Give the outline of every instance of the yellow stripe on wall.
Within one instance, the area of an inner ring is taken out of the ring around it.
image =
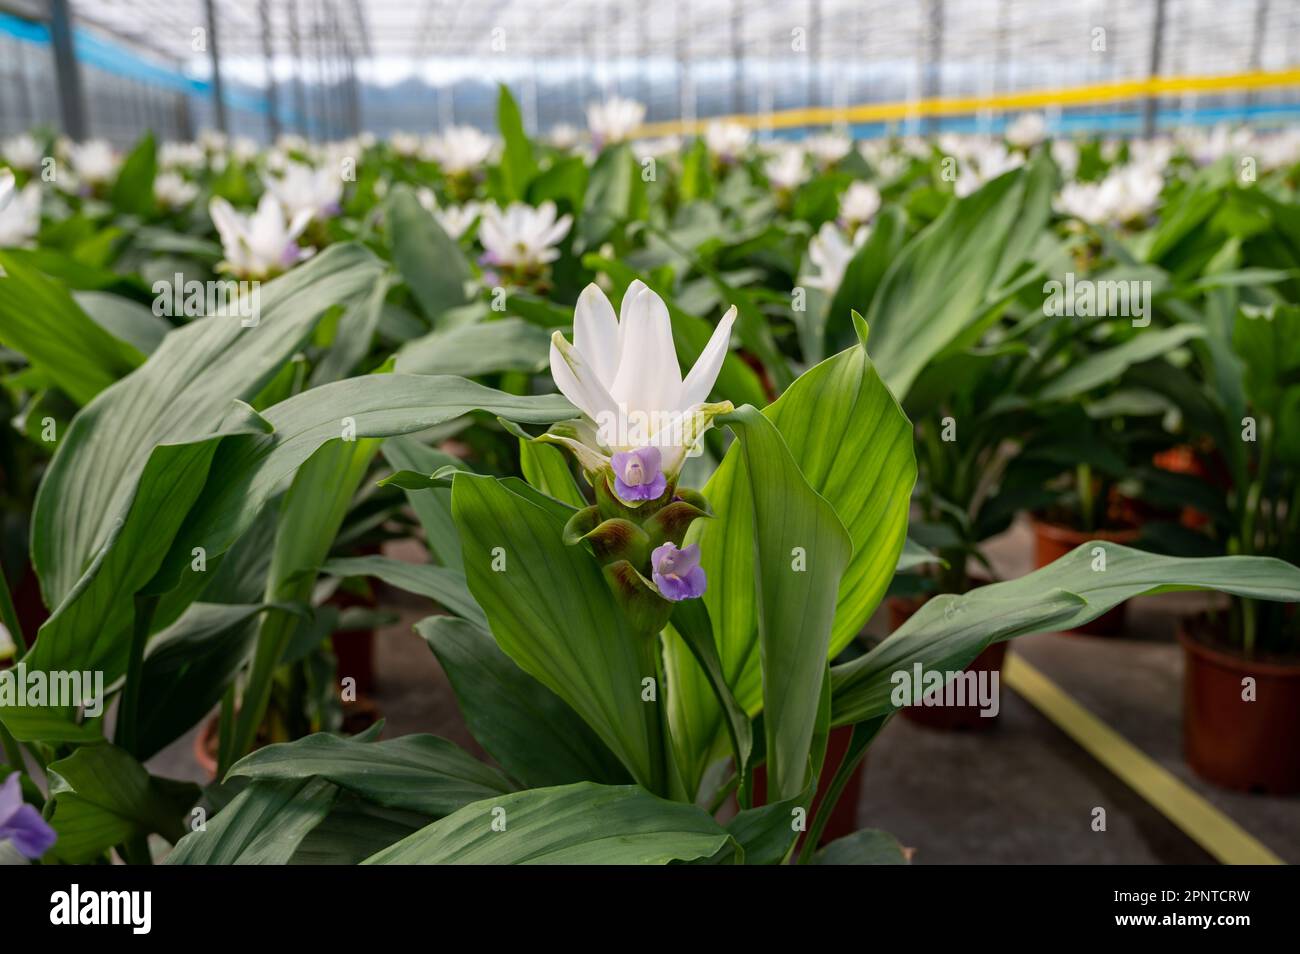
[[[1029,702],[1066,734],[1219,861],[1226,864],[1285,864],[1282,860],[1251,834],[1079,704],[1035,667],[1014,652],[1008,654],[1002,670],[1002,680]]]
[[[1053,89],[1023,91],[986,96],[944,97],[840,107],[813,107],[762,114],[741,114],[691,121],[678,120],[644,125],[638,132],[642,137],[700,132],[711,122],[719,120],[733,122],[753,128],[784,128],[852,123],[885,122],[932,116],[964,115],[986,111],[1011,111],[1055,106],[1068,107],[1156,97],[1167,97],[1193,93],[1229,93],[1300,85],[1300,68],[1270,71],[1251,71],[1233,74],[1168,76],[1109,82]]]

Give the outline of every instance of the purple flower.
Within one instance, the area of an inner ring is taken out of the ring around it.
[[[701,596],[707,587],[705,573],[699,565],[700,555],[698,543],[679,549],[671,542],[666,542],[653,551],[651,559],[653,580],[661,595],[674,602]]]
[[[0,841],[10,841],[20,854],[30,859],[38,859],[55,844],[56,834],[34,807],[24,802],[21,790],[19,772],[13,772],[0,787]]]
[[[615,475],[615,491],[620,498],[627,501],[639,501],[652,500],[662,496],[666,488],[666,479],[661,468],[661,453],[657,447],[647,446],[628,452],[616,452],[611,459]]]

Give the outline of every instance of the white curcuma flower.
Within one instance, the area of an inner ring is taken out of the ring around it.
[[[159,204],[168,209],[178,209],[187,206],[197,197],[199,190],[197,185],[186,180],[176,172],[161,172],[156,176],[153,187],[154,195]]]
[[[572,216],[566,214],[557,220],[557,209],[555,203],[548,201],[536,208],[522,203],[511,203],[504,212],[493,204],[482,209],[478,238],[486,251],[482,263],[506,269],[527,271],[535,270],[559,257],[558,243],[566,236],[572,223]]]
[[[286,218],[293,220],[305,212],[308,219],[326,220],[338,214],[342,195],[342,181],[335,171],[335,166],[325,166],[319,169],[314,169],[302,163],[289,161],[281,177],[262,177],[266,189],[283,207]]]
[[[849,154],[852,149],[852,140],[847,136],[839,133],[829,132],[807,137],[803,143],[805,149],[818,165],[824,168],[835,164]]]
[[[1028,149],[1042,142],[1047,137],[1047,124],[1044,116],[1040,113],[1026,113],[1019,116],[1006,130],[1005,138],[1012,146],[1022,149]]]
[[[425,141],[421,151],[421,157],[436,162],[446,174],[459,175],[476,171],[487,161],[493,150],[493,140],[475,127],[463,126],[452,126],[439,136],[431,137]]]
[[[33,136],[24,133],[7,140],[0,151],[5,162],[13,168],[28,172],[34,171],[40,164],[43,158],[41,147]]]
[[[1106,224],[1119,225],[1142,220],[1148,217],[1158,204],[1164,182],[1159,172],[1148,166],[1130,165],[1113,170],[1102,182],[1090,183],[1068,182],[1056,198],[1055,207],[1061,213],[1094,225]]]
[[[10,659],[16,654],[16,645],[7,627],[2,623],[0,623],[0,663]]]
[[[424,208],[432,214],[446,234],[453,239],[460,239],[482,214],[484,207],[482,203],[471,201],[459,206],[440,207],[435,193],[429,187],[421,187],[416,191],[417,199]]]
[[[73,144],[69,150],[73,167],[81,181],[92,186],[106,183],[116,175],[120,162],[119,158],[110,145],[102,140],[94,140],[83,143]]]
[[[790,144],[783,144],[764,164],[764,173],[773,187],[785,191],[790,191],[796,188],[806,180],[808,175],[804,160],[803,149]]]
[[[599,287],[591,283],[580,296],[574,312],[574,340],[571,345],[558,330],[551,339],[550,366],[557,388],[585,415],[581,420],[554,426],[542,439],[570,448],[592,480],[609,477],[609,487],[630,507],[649,499],[639,488],[668,488],[674,485],[685,459],[717,414],[732,410],[730,402],[706,403],[727,353],[736,312],[734,305],[723,317],[690,372],[683,379],[676,354],[668,309],[661,298],[639,281],[634,281],[625,292],[619,317]]]
[[[560,123],[551,127],[547,137],[549,144],[558,149],[567,151],[577,145],[581,135],[577,127],[567,123]]]
[[[636,101],[613,95],[603,103],[590,103],[587,108],[587,116],[588,126],[597,148],[629,139],[644,120],[646,113],[646,106]]]
[[[839,208],[839,220],[844,226],[853,227],[865,224],[871,220],[880,209],[882,200],[878,189],[866,182],[854,181],[841,196]]]
[[[866,242],[869,232],[865,227],[857,229],[851,243],[834,224],[828,222],[823,224],[817,234],[810,240],[807,254],[809,261],[818,268],[818,274],[804,277],[801,284],[821,289],[830,294],[834,294],[842,282],[848,266],[856,252]]]
[[[708,125],[705,134],[706,145],[709,151],[722,162],[727,163],[735,162],[743,156],[752,141],[753,135],[750,129],[736,122],[719,120],[715,120]]]
[[[205,151],[199,144],[192,142],[165,142],[159,148],[158,165],[164,169],[179,169],[194,170],[201,169],[206,163],[207,157]]]
[[[269,193],[264,193],[254,215],[246,216],[236,212],[226,200],[219,197],[212,200],[209,207],[211,216],[220,236],[225,259],[219,267],[241,278],[260,279],[275,275],[310,256],[313,250],[300,248],[296,240],[310,221],[310,213],[304,210],[287,222],[281,204]]]
[[[24,246],[32,241],[39,230],[41,197],[40,186],[33,181],[21,190],[16,188],[14,176],[9,170],[0,170],[0,248]]]
[[[388,143],[394,154],[401,158],[413,158],[419,153],[421,146],[421,141],[418,135],[401,131],[391,133]]]
[[[1024,155],[1007,149],[1003,143],[987,143],[981,145],[974,154],[973,159],[961,163],[958,177],[954,185],[954,193],[959,197],[965,197],[976,191],[986,183],[1024,164]]]
[[[1057,139],[1052,142],[1050,148],[1050,154],[1065,179],[1072,179],[1077,171],[1079,162],[1079,147],[1074,141],[1067,139]]]

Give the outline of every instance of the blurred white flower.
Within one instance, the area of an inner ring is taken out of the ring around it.
[[[195,170],[203,167],[206,162],[206,154],[201,146],[193,142],[165,142],[160,146],[158,159],[160,167],[164,169],[179,169]]]
[[[342,180],[331,165],[316,170],[304,164],[290,161],[280,178],[269,176],[263,178],[264,187],[282,206],[288,219],[293,220],[305,213],[309,221],[313,218],[325,220],[338,214],[342,195]]]
[[[795,189],[807,179],[808,173],[805,164],[805,155],[800,147],[783,142],[764,164],[764,172],[769,181],[775,188],[787,191]]]
[[[305,154],[309,147],[307,140],[299,134],[288,132],[283,132],[277,138],[275,145],[282,153],[286,153],[295,152]]]
[[[846,270],[854,255],[867,239],[870,230],[864,227],[856,230],[851,243],[840,229],[827,221],[810,241],[807,252],[808,260],[818,268],[818,274],[805,276],[800,282],[807,286],[821,289],[833,295],[842,283]]]
[[[34,239],[39,229],[41,195],[39,183],[31,182],[21,190],[16,188],[14,176],[9,170],[0,170],[0,248],[16,247],[25,245]]]
[[[560,253],[556,246],[567,234],[572,223],[572,216],[565,215],[557,220],[557,209],[555,203],[548,201],[536,208],[522,203],[512,203],[503,211],[493,204],[482,208],[478,235],[485,252],[482,262],[492,266],[515,269],[535,269],[558,258]]]
[[[579,130],[573,125],[566,123],[560,123],[551,128],[547,137],[547,141],[556,148],[562,150],[569,150],[577,144],[581,135]]]
[[[1158,137],[1148,140],[1132,140],[1129,144],[1130,164],[1146,167],[1157,173],[1163,173],[1176,151],[1176,143],[1167,137]]]
[[[165,171],[160,173],[155,177],[153,189],[156,200],[163,206],[170,209],[177,209],[188,205],[197,197],[199,190],[197,185],[186,180],[176,172]]]
[[[281,204],[268,192],[263,195],[253,216],[245,216],[235,211],[225,199],[215,197],[210,204],[210,214],[220,236],[225,257],[221,267],[241,278],[260,279],[279,273],[312,254],[313,250],[300,248],[296,241],[310,220],[310,211],[304,210],[287,222]]]
[[[679,152],[683,144],[680,136],[668,136],[658,138],[638,141],[634,145],[634,151],[639,158],[671,156]]]
[[[1247,154],[1253,155],[1262,169],[1269,170],[1287,168],[1300,162],[1300,129],[1291,128],[1269,135],[1256,137]]]
[[[646,114],[646,106],[636,101],[613,95],[603,103],[590,103],[587,108],[588,126],[598,149],[608,144],[627,140],[643,122]]]
[[[104,140],[93,140],[71,145],[69,150],[73,167],[81,181],[93,186],[106,183],[116,175],[120,162],[119,158],[110,145]]]
[[[237,162],[243,164],[251,163],[256,157],[259,151],[257,143],[249,137],[239,136],[232,141],[230,148],[230,157]]]
[[[1005,138],[1013,146],[1023,149],[1028,149],[1040,143],[1047,137],[1047,124],[1044,116],[1040,113],[1023,113],[1006,129]]]
[[[852,140],[847,136],[839,133],[829,132],[807,137],[803,142],[803,146],[809,155],[822,167],[828,167],[838,162],[850,153],[852,149]]]
[[[1075,182],[1067,183],[1056,198],[1055,207],[1061,213],[1095,225],[1105,224],[1118,225],[1145,219],[1156,207],[1164,184],[1161,175],[1150,166],[1130,165],[1113,170],[1103,181],[1085,183]]]
[[[419,136],[414,134],[399,131],[393,133],[389,138],[389,146],[396,155],[401,158],[412,158],[420,152],[421,142]]]
[[[16,654],[16,646],[11,634],[4,624],[0,622],[0,662],[10,659]]]
[[[1234,130],[1225,124],[1218,124],[1208,133],[1200,129],[1189,130],[1183,134],[1183,140],[1189,153],[1198,165],[1208,165],[1226,156],[1240,155],[1249,149],[1251,135],[1249,130],[1243,127]]]
[[[1060,170],[1064,179],[1068,180],[1072,179],[1077,171],[1079,160],[1079,150],[1077,145],[1074,141],[1067,139],[1058,139],[1051,142],[1050,151],[1053,160]]]
[[[1007,149],[1005,145],[999,142],[989,142],[981,145],[975,152],[972,158],[962,163],[954,187],[955,194],[959,197],[965,197],[976,191],[986,183],[1024,164],[1024,155]]]
[[[7,140],[0,152],[5,160],[11,167],[28,172],[34,171],[40,164],[43,157],[40,146],[33,136],[24,133]]]
[[[878,189],[866,182],[854,181],[841,196],[839,208],[839,219],[842,224],[852,227],[868,223],[875,215],[881,207],[881,196]]]
[[[731,121],[715,120],[706,127],[705,139],[708,150],[721,161],[726,163],[735,162],[743,156],[752,141],[753,135],[751,130],[743,125]]]
[[[198,138],[199,143],[207,150],[211,152],[224,152],[227,146],[228,138],[226,134],[218,130],[206,129],[201,132]]]
[[[480,216],[484,208],[484,204],[472,201],[459,206],[440,207],[434,192],[427,187],[420,187],[416,193],[417,199],[424,208],[432,214],[446,234],[453,239],[459,239]]]
[[[421,150],[421,157],[436,162],[445,173],[455,175],[476,171],[488,160],[493,148],[493,140],[476,128],[467,126],[452,126],[439,135],[426,139]]]

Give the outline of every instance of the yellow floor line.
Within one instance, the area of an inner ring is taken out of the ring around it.
[[[1058,88],[1020,91],[993,95],[932,98],[837,107],[807,107],[762,114],[740,114],[693,121],[675,120],[643,125],[638,131],[638,136],[659,136],[699,132],[711,122],[720,119],[755,128],[784,128],[852,123],[886,122],[931,116],[953,116],[980,112],[1037,109],[1053,106],[1069,107],[1142,99],[1150,96],[1167,97],[1199,93],[1214,94],[1293,86],[1300,86],[1300,68],[1267,71],[1260,70],[1227,74],[1203,74],[1132,79]]]
[[[1282,860],[1252,835],[1078,703],[1023,657],[1010,652],[1003,666],[1001,679],[1064,732],[1219,861],[1226,864],[1285,864]]]

